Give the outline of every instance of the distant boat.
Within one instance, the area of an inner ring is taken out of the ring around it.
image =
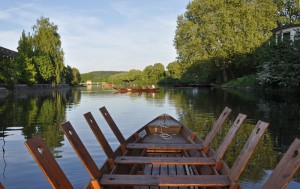
[[[134,93],[143,92],[148,92],[148,93],[152,92],[156,92],[160,89],[158,88],[120,88],[112,87],[119,92],[123,93],[130,92]]]

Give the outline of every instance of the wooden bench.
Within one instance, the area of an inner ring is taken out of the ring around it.
[[[214,187],[229,186],[231,182],[228,177],[229,176],[223,175],[178,175],[174,176],[170,175],[116,175],[104,174],[100,181],[101,185],[120,186],[120,185],[129,186],[199,186]]]
[[[216,164],[216,160],[214,158],[210,157],[148,157],[128,156],[117,156],[115,160],[114,161],[115,163],[124,164],[145,164],[164,165],[214,165]]]
[[[141,143],[129,143],[126,145],[126,149],[139,149],[156,150],[160,150],[164,149],[173,150],[190,150],[194,149],[201,150],[203,149],[203,145],[201,144],[159,144]]]

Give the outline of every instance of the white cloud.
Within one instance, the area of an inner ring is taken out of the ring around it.
[[[4,22],[13,18],[11,24],[17,26],[4,29],[0,24],[0,34],[1,46],[15,50],[23,28],[27,32],[31,31],[31,27],[35,24],[37,19],[41,16],[47,17],[58,26],[58,31],[61,36],[62,46],[65,52],[65,64],[78,68],[82,73],[99,70],[116,70],[143,69],[148,65],[160,62],[166,65],[176,58],[176,52],[173,46],[173,40],[176,27],[176,18],[179,13],[173,10],[171,11],[165,6],[161,6],[148,2],[149,6],[143,7],[143,2],[130,1],[110,1],[108,5],[99,1],[104,5],[87,10],[70,6],[63,6],[59,7],[49,6],[44,6],[40,4],[25,4],[16,8],[8,9],[5,11],[0,11],[0,22]]]

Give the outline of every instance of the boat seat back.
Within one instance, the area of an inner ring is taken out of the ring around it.
[[[126,145],[126,141],[124,137],[120,131],[116,124],[107,110],[106,107],[103,107],[99,109],[101,113],[105,119],[111,129],[117,138],[121,145],[125,146]]]
[[[257,145],[260,141],[267,129],[269,125],[269,123],[258,121],[258,122],[250,136],[239,155],[233,165],[230,171],[229,176],[229,177],[232,182],[236,182],[239,178],[241,174],[249,160],[253,153]]]
[[[72,126],[70,122],[66,122],[61,125],[61,129],[71,144],[76,153],[86,168],[90,175],[92,179],[102,178],[102,175],[96,164],[92,158],[84,145],[80,139],[76,132]]]
[[[300,168],[300,139],[296,138],[283,157],[273,171],[271,175],[266,182],[263,187],[263,189],[279,189],[286,188],[289,182],[292,178],[297,172]]]
[[[203,142],[203,146],[206,147],[208,147],[215,137],[223,124],[228,117],[232,111],[230,108],[226,107],[225,107],[223,111],[217,120],[214,124],[212,129],[208,134]]]
[[[235,120],[224,138],[222,142],[218,148],[216,152],[216,153],[215,157],[216,161],[220,161],[223,157],[223,156],[231,143],[232,142],[235,135],[237,133],[247,116],[245,115],[240,113]]]
[[[98,142],[102,148],[109,160],[110,159],[115,159],[115,155],[107,140],[104,135],[94,118],[92,114],[89,112],[85,114],[84,115],[84,116],[87,122],[95,136]]]
[[[1,182],[0,183],[0,189],[5,189]]]
[[[41,137],[37,136],[26,141],[25,144],[31,154],[32,155],[49,182],[54,189],[71,189],[73,188],[70,182],[63,172],[52,154]]]

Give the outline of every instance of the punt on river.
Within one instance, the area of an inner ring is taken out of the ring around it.
[[[120,145],[114,152],[90,112],[83,115],[106,155],[107,159],[99,169],[96,164],[83,144],[69,121],[62,124],[61,129],[64,133],[87,170],[91,178],[87,183],[85,189],[108,189],[117,188],[132,189],[167,188],[171,189],[210,188],[222,188],[237,189],[242,188],[238,181],[241,174],[259,142],[268,128],[269,124],[263,121],[259,121],[232,167],[230,168],[223,162],[222,158],[228,147],[241,126],[246,117],[246,115],[240,113],[236,118],[227,134],[224,138],[218,149],[214,150],[210,148],[210,144],[231,112],[230,108],[226,107],[214,124],[212,129],[203,140],[187,127],[182,124],[167,114],[160,115],[141,128],[127,139],[125,139],[105,107],[101,107],[100,111],[120,143]],[[53,188],[60,189],[74,188],[57,163],[53,156],[40,137],[34,137],[24,142],[38,164]],[[295,140],[263,186],[264,189],[268,189],[285,188],[299,168],[300,164],[300,139]]]

